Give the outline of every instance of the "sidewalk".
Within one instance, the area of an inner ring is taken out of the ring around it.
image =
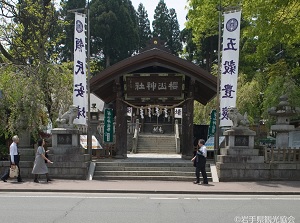
[[[55,179],[51,182],[48,183],[42,178],[39,183],[34,183],[32,179],[23,179],[26,181],[22,183],[17,183],[15,179],[4,182],[0,181],[0,192],[62,192],[85,193],[148,193],[153,194],[157,193],[164,194],[234,194],[255,195],[259,194],[274,195],[300,195],[300,181],[268,181],[246,182],[211,182],[207,185],[198,185],[191,182],[157,181],[132,181],[134,180],[126,181],[122,180],[104,181],[90,180],[92,181],[82,180],[73,180]]]

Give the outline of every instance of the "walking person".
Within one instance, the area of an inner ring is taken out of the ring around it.
[[[17,179],[18,182],[23,182],[22,178],[20,173],[21,173],[19,165],[20,158],[17,145],[19,142],[19,137],[16,135],[12,137],[12,141],[13,141],[10,146],[10,165],[16,165],[19,170],[18,176]],[[7,180],[9,177],[9,169],[1,178],[1,179],[3,182],[7,182]]]
[[[205,170],[206,164],[207,150],[205,145],[205,140],[201,139],[199,139],[198,144],[199,149],[198,150],[196,153],[196,154],[192,159],[192,160],[190,161],[195,162],[195,169],[196,181],[194,181],[194,184],[208,184],[206,169]],[[200,183],[200,172],[201,172],[203,179],[203,183]]]
[[[52,181],[49,176],[48,172],[48,168],[46,164],[46,162],[48,163],[52,163],[45,155],[45,150],[44,148],[45,142],[43,139],[39,139],[37,143],[38,143],[38,147],[36,153],[33,170],[32,169],[32,174],[34,174],[35,175],[34,180],[35,183],[39,183],[38,179],[38,175],[41,174],[45,174],[46,176],[47,182]]]

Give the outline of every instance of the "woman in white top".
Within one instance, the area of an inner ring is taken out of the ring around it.
[[[43,139],[39,139],[38,142],[38,146],[35,159],[34,166],[32,172],[32,174],[35,174],[34,182],[39,183],[38,179],[37,179],[39,174],[45,174],[46,176],[47,182],[52,180],[49,177],[48,172],[48,168],[45,162],[45,161],[48,163],[52,163],[45,155],[45,150],[44,148],[45,142]]]

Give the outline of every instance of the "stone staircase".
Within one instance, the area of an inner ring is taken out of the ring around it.
[[[188,160],[176,159],[150,159],[134,158],[130,159],[128,158],[125,160],[117,160],[96,162],[95,171],[94,170],[93,180],[148,180],[171,181],[189,181],[191,182],[195,180],[195,167],[193,167],[192,162]],[[212,176],[209,161],[206,165],[206,169],[209,181],[212,181]]]
[[[175,136],[172,134],[140,134],[138,138],[137,149],[137,153],[151,153],[170,154],[175,154],[176,152],[176,145]]]

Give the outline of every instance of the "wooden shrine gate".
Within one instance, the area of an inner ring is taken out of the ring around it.
[[[116,158],[127,158],[127,107],[133,107],[134,119],[139,119],[142,124],[143,131],[150,132],[156,127],[160,127],[165,131],[172,131],[172,126],[175,120],[175,109],[179,109],[182,113],[181,125],[182,123],[181,147],[182,158],[190,159],[193,154],[193,120],[194,100],[206,105],[216,95],[217,89],[217,78],[201,68],[190,62],[169,53],[157,39],[153,39],[151,43],[144,51],[139,54],[126,59],[116,64],[109,67],[92,78],[90,82],[91,92],[103,100],[109,108],[113,108],[115,112],[116,134],[116,141],[115,146],[116,154]]]

